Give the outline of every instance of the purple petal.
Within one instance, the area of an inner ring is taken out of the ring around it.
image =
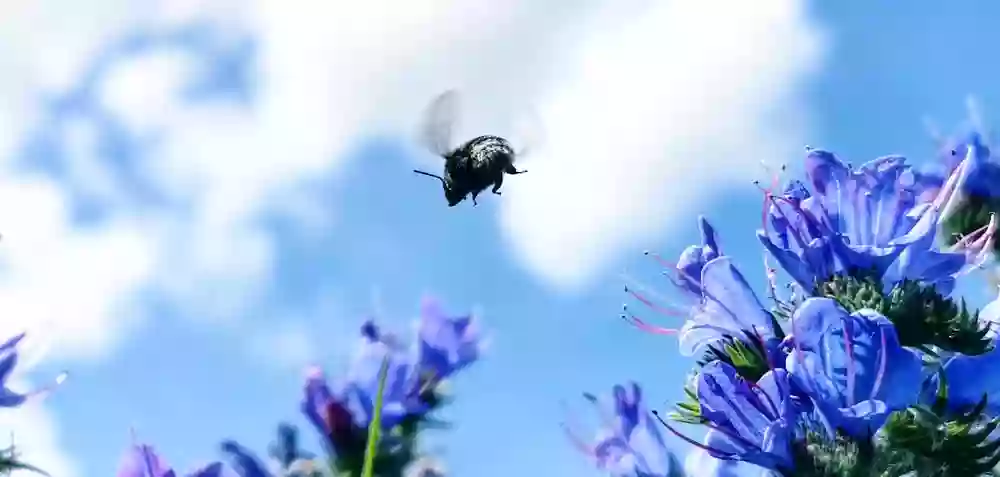
[[[245,447],[234,441],[224,441],[221,447],[222,451],[227,455],[232,463],[233,468],[240,477],[273,477],[263,464]]]
[[[173,472],[151,446],[147,445],[134,445],[129,448],[125,455],[117,473],[117,477],[173,477]]]
[[[189,477],[221,477],[223,474],[223,464],[219,462],[215,462],[208,465],[200,469],[196,470],[189,474]]]
[[[754,331],[766,339],[774,336],[771,321],[771,316],[763,307],[744,278],[733,264],[730,257],[724,256],[708,262],[704,268],[701,280],[704,291],[703,303],[681,330],[679,344],[681,353],[687,356],[697,353],[699,348],[727,335],[738,336],[744,331]]]
[[[330,402],[334,400],[334,396],[327,383],[324,374],[320,368],[313,368],[308,372],[304,390],[304,396],[301,406],[301,411],[314,426],[318,431],[325,435],[331,431],[327,428],[327,424],[323,416],[326,409]]]

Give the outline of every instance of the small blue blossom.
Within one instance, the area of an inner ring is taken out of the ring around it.
[[[787,340],[795,347],[788,356],[786,366],[797,385],[811,397],[821,420],[828,425],[830,431],[838,428],[855,437],[866,438],[873,434],[885,421],[889,413],[916,403],[922,380],[920,355],[899,345],[894,326],[888,319],[869,309],[849,314],[830,298],[810,298],[801,304],[793,317],[792,334]]]
[[[419,362],[420,371],[434,381],[445,379],[473,363],[479,358],[481,351],[481,341],[477,324],[471,315],[450,317],[444,312],[439,302],[432,299],[426,299],[422,306],[418,332]]]
[[[233,468],[239,477],[275,477],[267,468],[249,449],[235,441],[228,440],[221,443],[221,450],[228,458]]]
[[[989,415],[1000,416],[1000,346],[1000,340],[994,337],[994,348],[989,352],[979,355],[973,356],[957,354],[947,359],[942,367],[947,381],[947,405],[949,409],[959,412],[968,411],[978,405],[985,396],[987,400],[987,406],[985,410]],[[928,396],[932,400],[939,383],[938,375],[933,375],[925,388]]]
[[[988,325],[993,342],[993,349],[986,353],[974,356],[956,354],[947,358],[942,365],[947,383],[947,405],[954,411],[965,411],[978,405],[985,395],[987,399],[987,413],[993,416],[1000,416],[1000,335],[997,331],[1000,324],[1000,296],[981,309],[979,315],[980,321]],[[929,380],[925,389],[928,399],[932,399],[939,385],[938,377],[936,373]]]
[[[682,327],[678,330],[654,327],[631,315],[626,317],[634,325],[644,330],[661,334],[679,334],[679,353],[691,357],[723,339],[751,335],[768,347],[776,347],[781,338],[781,330],[777,327],[773,316],[762,304],[742,274],[729,257],[721,253],[715,230],[702,216],[699,220],[704,245],[688,247],[668,274],[674,279],[674,285],[686,296],[696,302],[687,310],[666,309],[635,290],[627,289],[630,294],[651,308],[664,314],[687,317]]]
[[[311,423],[335,444],[346,441],[360,429],[366,429],[374,416],[374,408],[379,386],[379,376],[383,361],[388,359],[388,371],[383,398],[382,421],[383,427],[388,431],[408,415],[420,414],[427,410],[427,405],[420,399],[421,383],[415,359],[388,335],[383,335],[375,324],[369,321],[362,326],[362,339],[358,351],[346,377],[334,387],[329,386],[322,370],[317,367],[312,368],[307,375],[302,410]]]
[[[680,331],[679,342],[680,352],[684,355],[690,356],[707,346],[727,337],[740,336],[747,330],[765,342],[776,337],[777,333],[773,316],[763,306],[743,276],[728,256],[722,256],[709,261],[703,268],[700,283],[702,294],[702,302],[694,309],[690,318],[685,322]]]
[[[354,388],[349,386],[343,385],[334,390],[328,384],[321,368],[313,367],[307,374],[301,410],[306,417],[332,447],[333,452],[338,453],[351,444],[367,423],[363,422],[357,422],[349,407]]]
[[[946,144],[942,154],[942,161],[948,174],[958,170],[962,163],[962,159],[969,159],[969,167],[966,178],[962,183],[962,192],[967,195],[985,198],[1000,198],[1000,164],[992,160],[990,147],[984,142],[982,134],[978,131],[971,130],[951,138]],[[934,177],[943,184],[946,178],[939,176]]]
[[[583,396],[596,407],[603,420],[603,427],[595,440],[591,443],[580,437],[576,430],[564,425],[569,437],[580,450],[592,458],[597,468],[616,477],[667,477],[673,473],[677,464],[666,446],[656,420],[652,418],[642,399],[642,389],[635,383],[630,383],[626,386],[618,385],[613,387],[611,401],[603,400],[589,394]]]
[[[374,409],[379,387],[379,376],[384,361],[388,364],[383,398],[382,421],[384,429],[391,429],[407,416],[425,413],[428,409],[427,404],[420,398],[422,383],[418,365],[415,357],[393,339],[386,338],[371,321],[363,326],[362,341],[347,378],[349,384],[358,399],[359,409],[354,419],[365,429],[374,417]]]
[[[42,397],[51,392],[66,379],[67,373],[61,373],[51,385],[26,393],[19,393],[11,390],[7,387],[7,383],[18,361],[18,354],[17,347],[26,337],[26,333],[21,333],[0,344],[0,408],[7,408],[20,406],[33,397]]]
[[[717,459],[746,462],[767,469],[790,471],[794,469],[791,444],[796,434],[800,410],[792,398],[792,386],[787,372],[782,369],[771,370],[755,383],[743,379],[734,367],[724,362],[717,361],[706,364],[700,371],[697,382],[697,392],[701,416],[707,421],[709,429],[703,444],[695,444]]]
[[[707,263],[721,256],[717,235],[714,229],[705,217],[699,217],[699,225],[703,242],[702,246],[692,245],[684,250],[678,260],[676,268],[676,282],[682,290],[686,291],[692,297],[700,300],[702,296],[701,278],[703,270]]]

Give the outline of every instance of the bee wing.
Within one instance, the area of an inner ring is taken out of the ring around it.
[[[521,157],[541,148],[544,141],[544,130],[543,123],[539,114],[532,107],[528,113],[523,116],[516,126],[515,136],[520,145],[516,150],[516,157]]]
[[[451,138],[455,124],[458,118],[458,93],[453,90],[448,90],[436,97],[425,111],[421,131],[421,139],[425,147],[441,156],[445,156],[452,152]]]

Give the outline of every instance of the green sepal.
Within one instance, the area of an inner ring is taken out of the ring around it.
[[[766,345],[758,335],[749,331],[743,331],[744,337],[740,339],[727,336],[718,343],[709,346],[702,358],[696,363],[701,367],[713,361],[720,361],[733,366],[741,377],[754,383],[770,370]]]
[[[895,285],[887,294],[883,294],[883,285],[879,280],[864,272],[845,275],[838,275],[817,286],[818,294],[834,299],[850,312],[866,309],[877,311],[893,322],[900,342],[903,346],[914,347],[926,352],[933,352],[932,346],[942,350],[973,356],[984,354],[993,348],[992,340],[987,337],[990,329],[979,321],[978,311],[970,310],[963,300],[958,302],[937,292],[933,286],[926,286],[908,279]]]
[[[984,398],[970,411],[944,416],[940,411],[944,407],[936,401],[932,407],[916,406],[894,413],[883,428],[884,447],[893,454],[897,467],[908,468],[921,476],[946,477],[958,477],[992,475],[993,468],[1000,464],[1000,441],[989,438],[1000,424],[1000,419],[987,417],[984,413],[988,401]]]
[[[690,384],[684,386],[685,400],[675,405],[675,410],[667,414],[668,418],[675,421],[687,424],[703,424],[707,421],[700,415],[701,407],[696,392]]]

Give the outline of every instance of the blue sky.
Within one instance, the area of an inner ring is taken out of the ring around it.
[[[988,121],[1000,108],[986,46],[1000,40],[992,21],[1000,7],[984,1],[909,1],[905,10],[872,4],[773,2],[720,19],[713,7],[678,1],[579,2],[577,7],[512,0],[459,4],[440,0],[390,13],[385,2],[333,2],[323,11],[308,2],[258,2],[237,13],[238,2],[102,1],[86,19],[67,2],[42,2],[13,12],[19,21],[0,28],[0,46],[13,77],[0,82],[2,171],[0,304],[7,308],[8,329],[29,328],[42,344],[28,377],[36,384],[67,368],[72,379],[46,402],[0,419],[14,427],[30,455],[50,460],[57,477],[110,475],[117,467],[131,425],[180,469],[214,458],[219,440],[233,437],[263,452],[279,419],[302,423],[297,412],[303,366],[316,361],[336,370],[353,346],[355,328],[367,314],[406,330],[423,293],[440,295],[454,311],[479,310],[494,339],[488,356],[453,384],[458,399],[447,415],[459,426],[433,441],[455,476],[597,476],[566,442],[558,426],[567,401],[584,414],[580,391],[602,392],[619,381],[638,380],[657,408],[677,398],[690,362],[678,355],[672,339],[642,334],[617,320],[623,300],[621,270],[653,280],[657,267],[640,253],[652,248],[671,258],[697,239],[696,215],[703,212],[719,228],[724,247],[760,286],[760,255],[753,234],[759,220],[759,198],[749,180],[764,177],[758,160],[795,165],[803,145],[827,148],[856,163],[892,152],[926,161],[935,147],[921,120],[930,115],[947,131],[966,117],[965,96],[976,94]],[[522,111],[535,110],[545,134],[524,164],[533,173],[508,179],[504,196],[448,209],[435,183],[411,175],[410,168],[436,163],[411,140],[421,109],[434,94],[454,86],[467,92],[467,131],[498,130],[524,141]],[[984,287],[968,286],[982,300]]]

